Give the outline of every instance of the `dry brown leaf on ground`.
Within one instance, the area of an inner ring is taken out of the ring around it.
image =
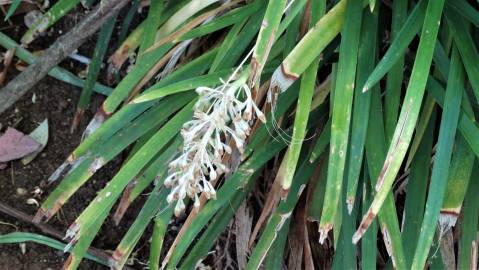
[[[0,162],[5,162],[21,158],[38,150],[41,148],[41,144],[36,141],[32,138],[13,128],[9,127],[5,133],[0,137]]]

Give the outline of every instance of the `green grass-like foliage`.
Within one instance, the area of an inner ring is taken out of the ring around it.
[[[76,269],[84,257],[121,269],[139,246],[141,239],[151,239],[141,249],[149,248],[149,269],[193,269],[200,264],[218,267],[232,258],[234,269],[279,269],[282,265],[292,269],[330,269],[379,268],[416,269],[455,266],[463,270],[478,265],[478,188],[479,126],[476,121],[479,110],[479,70],[478,66],[479,6],[475,1],[449,0],[389,1],[270,0],[232,1],[204,0],[174,1],[152,0],[141,22],[129,28],[134,12],[117,19],[116,24],[124,26],[119,45],[108,41],[115,20],[110,21],[100,35],[80,109],[86,108],[92,90],[108,95],[89,127],[82,142],[49,179],[58,183],[41,206],[34,220],[41,222],[50,220],[79,188],[109,161],[124,153],[128,156],[117,173],[97,194],[66,232],[69,243],[64,249],[71,253],[64,269]],[[118,237],[118,244],[109,262],[100,261],[86,252],[106,220],[111,217],[118,224],[127,210],[137,214],[127,233]],[[23,37],[23,43],[30,43],[78,4],[79,0],[59,0]],[[112,52],[109,71],[128,68],[112,90],[95,83],[104,53]],[[33,235],[12,234],[0,237],[1,243],[36,241],[57,248],[64,248],[60,242]],[[54,68],[49,75],[79,86],[84,83],[63,68]],[[28,51],[18,46],[17,56],[28,62],[35,59]],[[9,49],[18,45],[0,32],[0,44]],[[250,101],[257,105],[249,112],[239,105]],[[134,200],[141,200],[142,209],[129,209]],[[458,246],[444,244],[447,234]],[[136,62],[127,67],[127,58],[136,57]],[[175,159],[184,156],[187,161],[178,165]],[[184,177],[194,165],[199,165],[190,176]],[[211,122],[199,122],[211,116]],[[170,230],[173,223],[179,230]]]

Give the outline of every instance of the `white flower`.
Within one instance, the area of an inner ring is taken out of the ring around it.
[[[200,204],[198,194],[204,193],[207,199],[216,198],[216,192],[211,182],[217,179],[224,173],[228,171],[227,165],[222,163],[223,155],[232,153],[232,148],[226,143],[232,139],[241,153],[244,147],[246,138],[250,133],[250,124],[255,116],[262,121],[266,121],[265,117],[252,98],[251,89],[246,85],[247,71],[239,79],[231,83],[229,80],[216,88],[200,87],[195,90],[200,96],[195,108],[193,119],[185,123],[181,132],[184,141],[181,154],[169,164],[169,175],[165,180],[165,185],[172,188],[167,200],[170,204],[176,201],[175,214],[179,215],[185,208],[184,200],[187,196],[194,199],[194,207],[198,208]]]

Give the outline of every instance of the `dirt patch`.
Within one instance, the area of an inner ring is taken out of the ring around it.
[[[53,189],[55,185],[48,185],[46,180],[53,171],[78,144],[81,137],[81,131],[86,125],[88,120],[92,115],[91,108],[86,114],[77,133],[69,134],[69,128],[79,96],[80,91],[71,86],[50,78],[45,78],[26,96],[12,108],[0,116],[0,122],[4,128],[8,126],[13,126],[25,133],[29,133],[42,121],[47,118],[49,122],[50,139],[43,152],[33,161],[25,166],[18,161],[10,162],[6,168],[0,171],[0,197],[3,203],[32,215],[36,212],[38,206],[26,204],[27,199],[32,198],[41,203]],[[62,253],[39,245],[27,243],[25,256],[21,253],[19,245],[0,245],[0,269],[59,269],[67,256]],[[120,161],[116,160],[96,175],[72,198],[59,215],[50,222],[59,231],[64,232],[67,227],[81,212],[95,194],[97,189],[104,185],[112,176],[120,165]],[[40,232],[34,227],[4,215],[0,214],[0,234],[16,231]],[[114,247],[113,242],[109,242],[107,238],[114,239],[116,237],[107,237],[103,239],[101,248]],[[97,108],[102,100],[101,96],[95,96],[92,103],[92,108]],[[84,263],[85,269],[104,269],[92,263]],[[43,192],[40,194],[33,194],[35,190]],[[34,95],[35,102],[31,101]],[[2,223],[9,223],[15,226],[9,225]]]

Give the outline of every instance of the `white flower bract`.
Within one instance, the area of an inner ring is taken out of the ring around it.
[[[233,140],[238,150],[243,151],[246,139],[250,132],[250,122],[256,117],[265,123],[265,116],[257,106],[252,96],[251,90],[246,83],[246,75],[231,83],[227,82],[216,88],[200,87],[195,90],[199,95],[199,99],[195,106],[193,119],[185,123],[181,132],[183,139],[183,147],[180,155],[169,163],[169,175],[164,182],[167,187],[171,187],[171,192],[167,198],[168,204],[177,201],[175,208],[175,215],[179,215],[185,208],[184,200],[187,196],[193,199],[195,208],[200,206],[198,194],[204,193],[207,199],[216,198],[216,192],[211,182],[217,179],[224,173],[228,171],[227,165],[223,163],[223,157],[225,153],[229,154],[233,151],[227,142]]]

